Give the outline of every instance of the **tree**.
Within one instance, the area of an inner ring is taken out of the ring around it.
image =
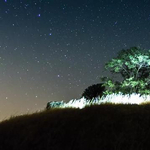
[[[100,96],[101,97],[102,96],[105,89],[105,88],[102,83],[98,83],[100,84],[96,84],[92,85],[85,89],[82,95],[82,97],[84,97],[89,100],[93,100],[92,99],[97,97]]]
[[[125,94],[139,93],[142,94],[150,94],[150,51],[147,51],[142,49],[138,47],[132,47],[132,48],[125,50],[121,50],[123,51],[119,52],[117,57],[115,58],[114,58],[107,63],[105,64],[105,68],[114,74],[120,74],[122,78],[122,80],[121,81],[117,81],[113,79],[105,77],[101,79],[105,82],[104,84],[107,88],[107,93],[117,92],[121,92]]]

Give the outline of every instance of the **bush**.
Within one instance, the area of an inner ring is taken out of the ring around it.
[[[95,84],[91,86],[90,86],[87,88],[85,90],[82,95],[82,97],[84,97],[89,100],[93,100],[91,99],[95,98],[99,96],[100,98],[102,96],[104,91],[105,91],[105,88],[102,83],[98,83],[100,84]]]
[[[46,109],[55,108],[57,108],[63,105],[65,103],[62,101],[51,101],[47,103]]]

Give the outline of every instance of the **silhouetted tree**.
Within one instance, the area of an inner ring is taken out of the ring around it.
[[[92,99],[97,97],[100,96],[101,97],[102,96],[105,89],[105,88],[101,82],[100,84],[96,84],[92,85],[85,89],[82,95],[82,97],[84,97],[89,100],[93,100]]]

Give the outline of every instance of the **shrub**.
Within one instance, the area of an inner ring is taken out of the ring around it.
[[[62,101],[51,101],[47,103],[46,109],[55,108],[57,108],[63,105],[65,103]]]
[[[98,83],[100,84],[95,84],[91,86],[90,86],[84,90],[83,95],[82,93],[82,97],[84,97],[89,100],[93,100],[91,99],[95,98],[99,96],[100,98],[102,96],[104,91],[105,91],[105,88],[102,83]]]

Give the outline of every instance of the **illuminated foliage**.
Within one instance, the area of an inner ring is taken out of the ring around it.
[[[81,99],[76,99],[70,100],[70,101],[66,103],[62,101],[61,102],[55,101],[48,102],[47,105],[46,109],[49,110],[49,109],[62,108],[60,109],[67,108],[77,108],[81,109],[86,107],[87,106],[95,105],[106,104],[138,104],[138,105],[146,103],[150,103],[150,95],[141,95],[136,93],[128,94],[124,94],[120,92],[121,93],[114,93],[110,94],[100,97],[93,98],[92,101],[84,98],[83,96]]]
[[[106,77],[102,79],[105,83],[104,84],[107,88],[106,94],[107,93],[112,93],[117,92],[115,93],[121,92],[125,94],[137,93],[142,94],[150,94],[150,51],[146,51],[141,49],[141,48],[136,47],[132,47],[132,48],[126,50],[122,50],[118,55],[118,56],[107,63],[106,62],[105,68],[114,74],[120,74],[122,78],[122,82],[121,80],[120,82],[113,79],[107,78]]]
[[[62,101],[51,101],[47,103],[46,109],[57,108],[63,105],[65,103]]]

